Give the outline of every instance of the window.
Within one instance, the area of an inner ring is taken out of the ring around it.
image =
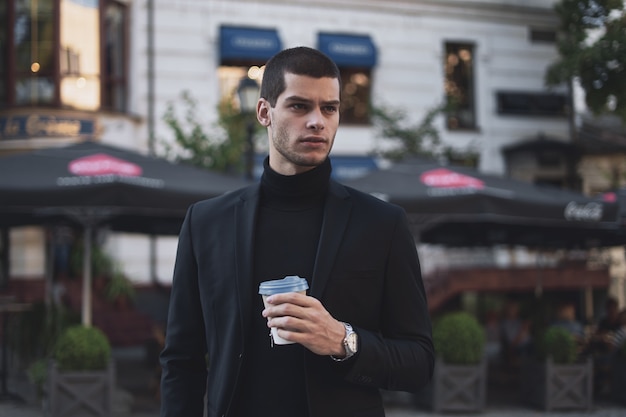
[[[548,43],[552,44],[556,43],[557,35],[556,31],[549,29],[535,29],[529,28],[529,38],[532,43]]]
[[[566,94],[523,92],[514,92],[500,91],[496,93],[497,109],[498,114],[507,115],[540,116],[557,117],[567,115],[568,101]]]
[[[13,45],[9,49],[9,54],[13,49],[14,57],[13,68],[9,68],[15,81],[15,89],[12,94],[15,105],[43,105],[52,104],[55,100],[55,70],[56,59],[54,52],[56,33],[54,14],[54,0],[40,0],[38,1],[14,1],[15,13],[13,32]]]
[[[370,123],[369,112],[371,89],[371,78],[372,68],[376,66],[377,60],[377,48],[369,35],[337,33],[322,33],[318,33],[318,49],[328,55],[338,65],[342,82],[340,120],[342,124],[365,125]]]
[[[0,4],[0,108],[6,106],[7,102],[7,87],[8,83],[7,79],[8,75],[7,69],[8,65],[8,56],[7,52],[8,48],[8,25],[7,2],[3,1]]]
[[[271,28],[264,28],[223,25],[219,29],[220,63],[218,74],[221,102],[230,102],[232,106],[237,106],[236,91],[241,80],[246,77],[255,80],[260,84],[266,61],[282,50],[282,42],[276,30]]]
[[[127,111],[127,50],[127,15],[125,6],[116,2],[108,2],[103,14],[103,41],[102,48],[103,54],[102,81],[102,107],[107,109],[119,111],[123,112]]]
[[[340,73],[343,86],[341,97],[341,104],[340,113],[341,123],[350,124],[369,124],[370,82],[370,69],[340,68]]]
[[[48,106],[87,110],[96,110],[103,108],[125,112],[127,84],[126,74],[127,10],[125,4],[112,0],[8,0],[0,6],[0,27],[5,28],[0,34],[0,106]]]
[[[447,119],[447,126],[449,130],[472,129],[476,128],[475,100],[474,71],[474,46],[470,44],[454,43],[446,43],[445,47],[446,51],[444,64],[445,76],[445,91],[447,104],[449,109]]]
[[[237,95],[237,89],[242,79],[247,77],[256,81],[260,85],[262,79],[264,68],[263,63],[250,61],[245,65],[223,65],[218,68],[218,76],[220,92],[220,101],[223,102],[228,101],[235,109],[239,105]]]
[[[60,99],[62,106],[86,110],[97,110],[100,105],[100,47],[100,30],[98,0],[60,0],[60,51],[59,64],[60,86]]]

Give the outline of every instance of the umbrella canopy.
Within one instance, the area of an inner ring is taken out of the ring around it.
[[[177,234],[188,206],[197,201],[224,193],[248,184],[244,179],[171,163],[164,159],[146,156],[132,151],[92,142],[85,142],[69,146],[40,149],[31,152],[0,157],[0,225],[17,225],[47,223],[56,217],[81,218],[94,224],[106,223],[114,230],[133,232],[161,234]]]
[[[86,325],[91,325],[91,256],[92,236],[94,228],[105,224],[113,230],[154,234],[178,234],[187,209],[194,202],[215,196],[248,184],[245,180],[172,163],[162,159],[146,156],[124,149],[92,142],[86,142],[68,146],[41,149],[26,153],[0,157],[0,226],[51,224],[61,219],[74,222],[84,228],[83,291],[82,322]]]
[[[451,246],[490,246],[496,244],[512,244],[536,247],[557,247],[562,248],[608,246],[622,243],[618,232],[618,204],[588,197],[581,194],[553,187],[540,186],[504,177],[484,174],[466,167],[446,166],[430,161],[412,161],[393,165],[390,169],[376,171],[346,184],[403,207],[406,211],[421,242],[443,244]]]

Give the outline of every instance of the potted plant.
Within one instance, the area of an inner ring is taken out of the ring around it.
[[[46,402],[46,383],[48,375],[48,363],[54,349],[56,341],[61,333],[70,326],[75,325],[80,321],[80,316],[61,305],[49,304],[42,302],[33,303],[32,308],[20,315],[16,331],[11,333],[12,337],[10,341],[15,352],[19,352],[18,358],[21,365],[26,367],[26,373],[30,382],[34,385],[39,400]]]
[[[430,384],[423,390],[416,394],[416,401],[418,405],[427,405],[435,411],[482,411],[484,407],[486,398],[486,390],[487,368],[484,352],[485,338],[484,330],[475,317],[465,312],[451,312],[443,316],[435,322],[433,329],[433,339],[436,355],[436,360],[433,378]]]
[[[76,325],[68,328],[60,335],[55,345],[53,356],[48,372],[49,403],[48,401],[49,413],[51,417],[69,417],[110,416],[112,407],[112,398],[115,385],[114,367],[111,358],[111,346],[105,334],[97,328],[83,325]]]
[[[528,359],[522,368],[521,378],[522,400],[530,404],[546,410],[561,409],[590,409],[592,405],[593,389],[593,363],[591,358],[581,359],[577,342],[574,336],[567,330],[561,327],[553,326],[547,329],[537,345],[537,357]]]

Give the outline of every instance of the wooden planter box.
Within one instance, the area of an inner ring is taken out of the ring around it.
[[[532,360],[524,361],[521,371],[521,395],[524,402],[544,410],[565,409],[591,409],[593,401],[593,363],[590,357],[586,362],[573,364],[556,364],[550,359],[543,362]]]
[[[112,417],[113,394],[115,387],[115,374],[113,361],[111,360],[107,369],[100,371],[59,371],[55,363],[51,363],[49,370],[48,391],[47,415],[51,417]]]
[[[626,358],[622,356],[616,355],[613,359],[612,363],[611,376],[611,396],[615,401],[626,405]]]
[[[415,402],[418,407],[425,407],[437,412],[451,411],[456,412],[479,412],[483,410],[486,402],[487,364],[485,358],[478,365],[453,365],[445,363],[438,357],[435,363],[433,378],[430,383],[422,390],[415,395]]]

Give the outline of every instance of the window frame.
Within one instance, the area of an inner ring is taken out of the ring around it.
[[[98,44],[100,59],[99,77],[100,83],[100,100],[96,111],[128,112],[129,98],[129,77],[130,15],[130,9],[127,2],[119,0],[99,0],[98,5],[100,28],[100,39]],[[14,34],[16,21],[16,7],[15,0],[7,0],[6,5],[6,26],[2,29],[6,31],[6,48],[0,52],[5,55],[6,64],[6,72],[0,75],[0,82],[4,83],[5,93],[4,101],[0,101],[0,109],[32,107],[38,107],[87,111],[87,110],[66,105],[61,102],[61,85],[62,77],[60,65],[61,0],[52,0],[53,49],[52,60],[53,69],[50,74],[54,85],[52,100],[48,103],[39,102],[17,103],[17,81],[19,77],[17,70],[17,51]],[[104,26],[106,10],[111,3],[123,9],[123,46],[124,50],[122,54],[123,64],[123,75],[119,77],[107,77],[105,70],[107,64],[105,48],[105,30]],[[113,85],[117,87],[122,84],[124,98],[120,109],[105,102],[105,91]]]

